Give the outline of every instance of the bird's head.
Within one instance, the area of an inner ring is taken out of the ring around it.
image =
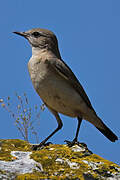
[[[28,40],[32,47],[41,49],[45,49],[53,51],[58,51],[58,42],[56,37],[54,33],[53,32],[46,29],[36,28],[23,32],[14,32],[14,33],[24,37]]]

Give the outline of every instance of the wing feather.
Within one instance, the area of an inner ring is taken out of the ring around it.
[[[60,59],[54,58],[52,59],[47,60],[48,64],[56,71],[67,80],[68,80],[68,81],[71,85],[79,94],[86,103],[88,107],[92,109],[95,112],[87,95],[84,90],[82,86],[72,71],[64,61]]]

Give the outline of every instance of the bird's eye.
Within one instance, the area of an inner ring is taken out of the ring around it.
[[[36,38],[40,37],[41,34],[38,32],[33,32],[32,35]]]

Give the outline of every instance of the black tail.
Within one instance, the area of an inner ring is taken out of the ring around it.
[[[105,136],[111,141],[114,142],[119,139],[118,138],[106,125],[105,125],[102,121],[103,128],[102,129],[97,127],[96,128]]]

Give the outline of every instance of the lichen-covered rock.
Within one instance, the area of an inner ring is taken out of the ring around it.
[[[48,146],[44,147],[37,151],[31,151],[31,145],[25,141],[19,140],[0,140],[0,179],[17,180],[26,180],[55,179],[59,179],[92,180],[107,180],[120,180],[120,167],[112,162],[104,159],[88,150],[87,146],[84,144],[77,144],[73,147],[69,147],[66,145],[56,145],[52,144]]]

